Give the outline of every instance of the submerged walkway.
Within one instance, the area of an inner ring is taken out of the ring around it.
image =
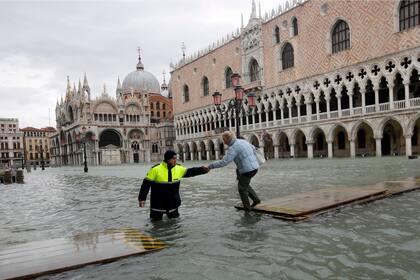
[[[412,177],[405,180],[397,181],[390,181],[368,186],[348,187],[339,187],[329,188],[271,199],[258,204],[253,211],[269,214],[276,218],[287,220],[296,221],[304,220],[327,211],[335,210],[341,207],[353,204],[357,204],[369,202],[414,190],[420,189],[420,177]],[[239,209],[243,209],[241,205],[236,207]]]
[[[111,262],[126,257],[134,255],[138,255],[160,250],[166,247],[165,243],[152,237],[145,235],[134,229],[121,229],[109,230],[103,233],[92,233],[82,234],[69,238],[61,238],[27,243],[15,246],[5,251],[0,252],[0,279],[31,279],[42,275],[61,272],[81,267],[87,265]]]

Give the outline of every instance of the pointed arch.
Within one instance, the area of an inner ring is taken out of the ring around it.
[[[231,81],[231,77],[233,73],[233,72],[231,68],[232,67],[227,66],[225,69],[224,75],[225,83],[226,88],[231,88],[232,86]]]
[[[286,42],[283,46],[281,52],[281,61],[282,70],[286,70],[286,69],[294,67],[294,50],[292,44],[288,42]]]

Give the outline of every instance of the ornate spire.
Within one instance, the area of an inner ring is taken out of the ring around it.
[[[84,76],[83,88],[89,88],[89,87],[87,79],[86,73],[85,71]]]
[[[168,89],[168,87],[166,83],[165,78],[166,73],[164,69],[162,73],[163,75],[163,82],[161,86],[161,90],[163,91]]]
[[[67,76],[67,88],[66,93],[69,93],[71,91],[71,87],[70,83],[69,76]]]
[[[181,48],[182,50],[183,58],[185,61],[185,55],[186,47],[184,42],[182,42]]]
[[[252,0],[252,8],[251,19],[256,18],[257,16],[256,11],[256,7],[255,0]]]
[[[78,90],[76,91],[80,94],[82,92],[82,88],[80,78],[79,79]]]
[[[122,89],[122,88],[119,76],[118,77],[117,86],[117,90]]]
[[[139,46],[137,49],[139,54],[138,59],[139,60],[136,67],[137,70],[144,70],[144,66],[141,60],[141,49]]]
[[[104,82],[102,95],[106,96],[107,94],[106,89],[106,85]]]

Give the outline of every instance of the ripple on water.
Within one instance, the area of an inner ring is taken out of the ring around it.
[[[92,266],[44,278],[49,279],[271,279],[420,279],[418,260],[420,248],[420,221],[418,217],[419,191],[369,204],[354,206],[321,215],[309,221],[300,223],[290,223],[274,219],[266,215],[254,214],[246,215],[232,207],[239,202],[234,166],[213,170],[207,175],[185,179],[181,185],[182,205],[180,209],[181,219],[153,223],[148,220],[148,209],[138,209],[137,196],[141,181],[150,166],[91,167],[88,174],[83,174],[79,168],[46,169],[44,173],[38,170],[26,175],[24,185],[0,185],[0,248],[4,249],[13,245],[33,241],[73,235],[82,232],[101,231],[107,228],[132,227],[168,242],[170,247],[157,253],[127,259],[101,266]],[[268,161],[251,183],[263,200],[270,198],[333,186],[365,185],[387,180],[395,180],[418,174],[418,163],[400,158],[366,159],[296,160]],[[207,164],[207,162],[186,163],[187,166]]]

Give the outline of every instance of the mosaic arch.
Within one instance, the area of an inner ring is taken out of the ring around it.
[[[122,139],[121,135],[115,130],[111,129],[106,129],[100,134],[99,139],[99,148],[105,148],[110,145],[117,147],[122,147],[122,143],[121,139]]]

